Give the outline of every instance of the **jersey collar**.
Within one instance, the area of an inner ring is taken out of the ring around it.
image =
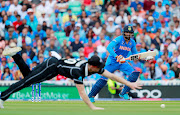
[[[129,45],[131,41],[131,37],[128,43],[127,44],[125,40],[123,36],[123,44],[125,45]]]
[[[86,63],[85,68],[85,76],[88,76],[88,63]]]

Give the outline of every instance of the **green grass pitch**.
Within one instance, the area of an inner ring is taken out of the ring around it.
[[[88,108],[82,101],[48,101],[38,102],[18,101],[8,101],[4,103],[5,108],[4,109],[0,109],[0,115],[180,115],[180,101],[99,101],[94,104],[99,107],[103,107],[106,109],[103,111],[93,111]],[[166,106],[167,107],[163,109],[159,107],[163,102]]]

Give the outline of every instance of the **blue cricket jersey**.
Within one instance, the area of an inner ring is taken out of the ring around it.
[[[133,39],[129,39],[131,40],[127,43],[129,44],[126,43],[124,38],[121,34],[121,36],[119,36],[112,41],[111,41],[107,47],[107,49],[110,54],[106,62],[106,64],[116,63],[116,58],[114,57],[121,55],[126,58],[127,57],[129,52],[130,52],[131,50],[132,54],[137,54],[136,45],[135,41]]]

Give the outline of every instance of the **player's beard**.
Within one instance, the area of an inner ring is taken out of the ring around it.
[[[129,41],[131,37],[132,36],[124,36],[125,41]]]
[[[123,35],[125,40],[128,41],[129,41],[131,37],[133,37],[132,33],[128,33],[131,35],[127,35],[124,33]]]

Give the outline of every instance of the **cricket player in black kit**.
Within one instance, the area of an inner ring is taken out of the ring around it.
[[[102,75],[107,77],[118,82],[120,82],[128,86],[133,89],[140,88],[142,88],[136,83],[131,83],[122,78],[119,77],[111,73],[104,69],[103,70],[104,64],[100,59],[98,56],[93,56],[87,61],[83,60],[67,59],[61,59],[60,55],[53,51],[51,53],[51,57],[49,57],[46,61],[42,63],[37,66],[31,71],[20,55],[17,53],[22,50],[21,49],[20,47],[15,47],[11,48],[8,48],[3,51],[3,55],[7,56],[12,56],[15,62],[18,66],[24,77],[25,78],[13,84],[6,90],[2,92],[0,92],[0,108],[4,108],[3,103],[8,99],[11,94],[31,85],[36,83],[43,82],[43,81],[51,79],[59,74],[67,77],[73,79],[75,83],[78,90],[79,94],[85,103],[93,110],[103,110],[104,108],[97,107],[92,104],[89,99],[85,92],[84,86],[83,83],[83,78],[92,74],[97,73],[102,74]]]

